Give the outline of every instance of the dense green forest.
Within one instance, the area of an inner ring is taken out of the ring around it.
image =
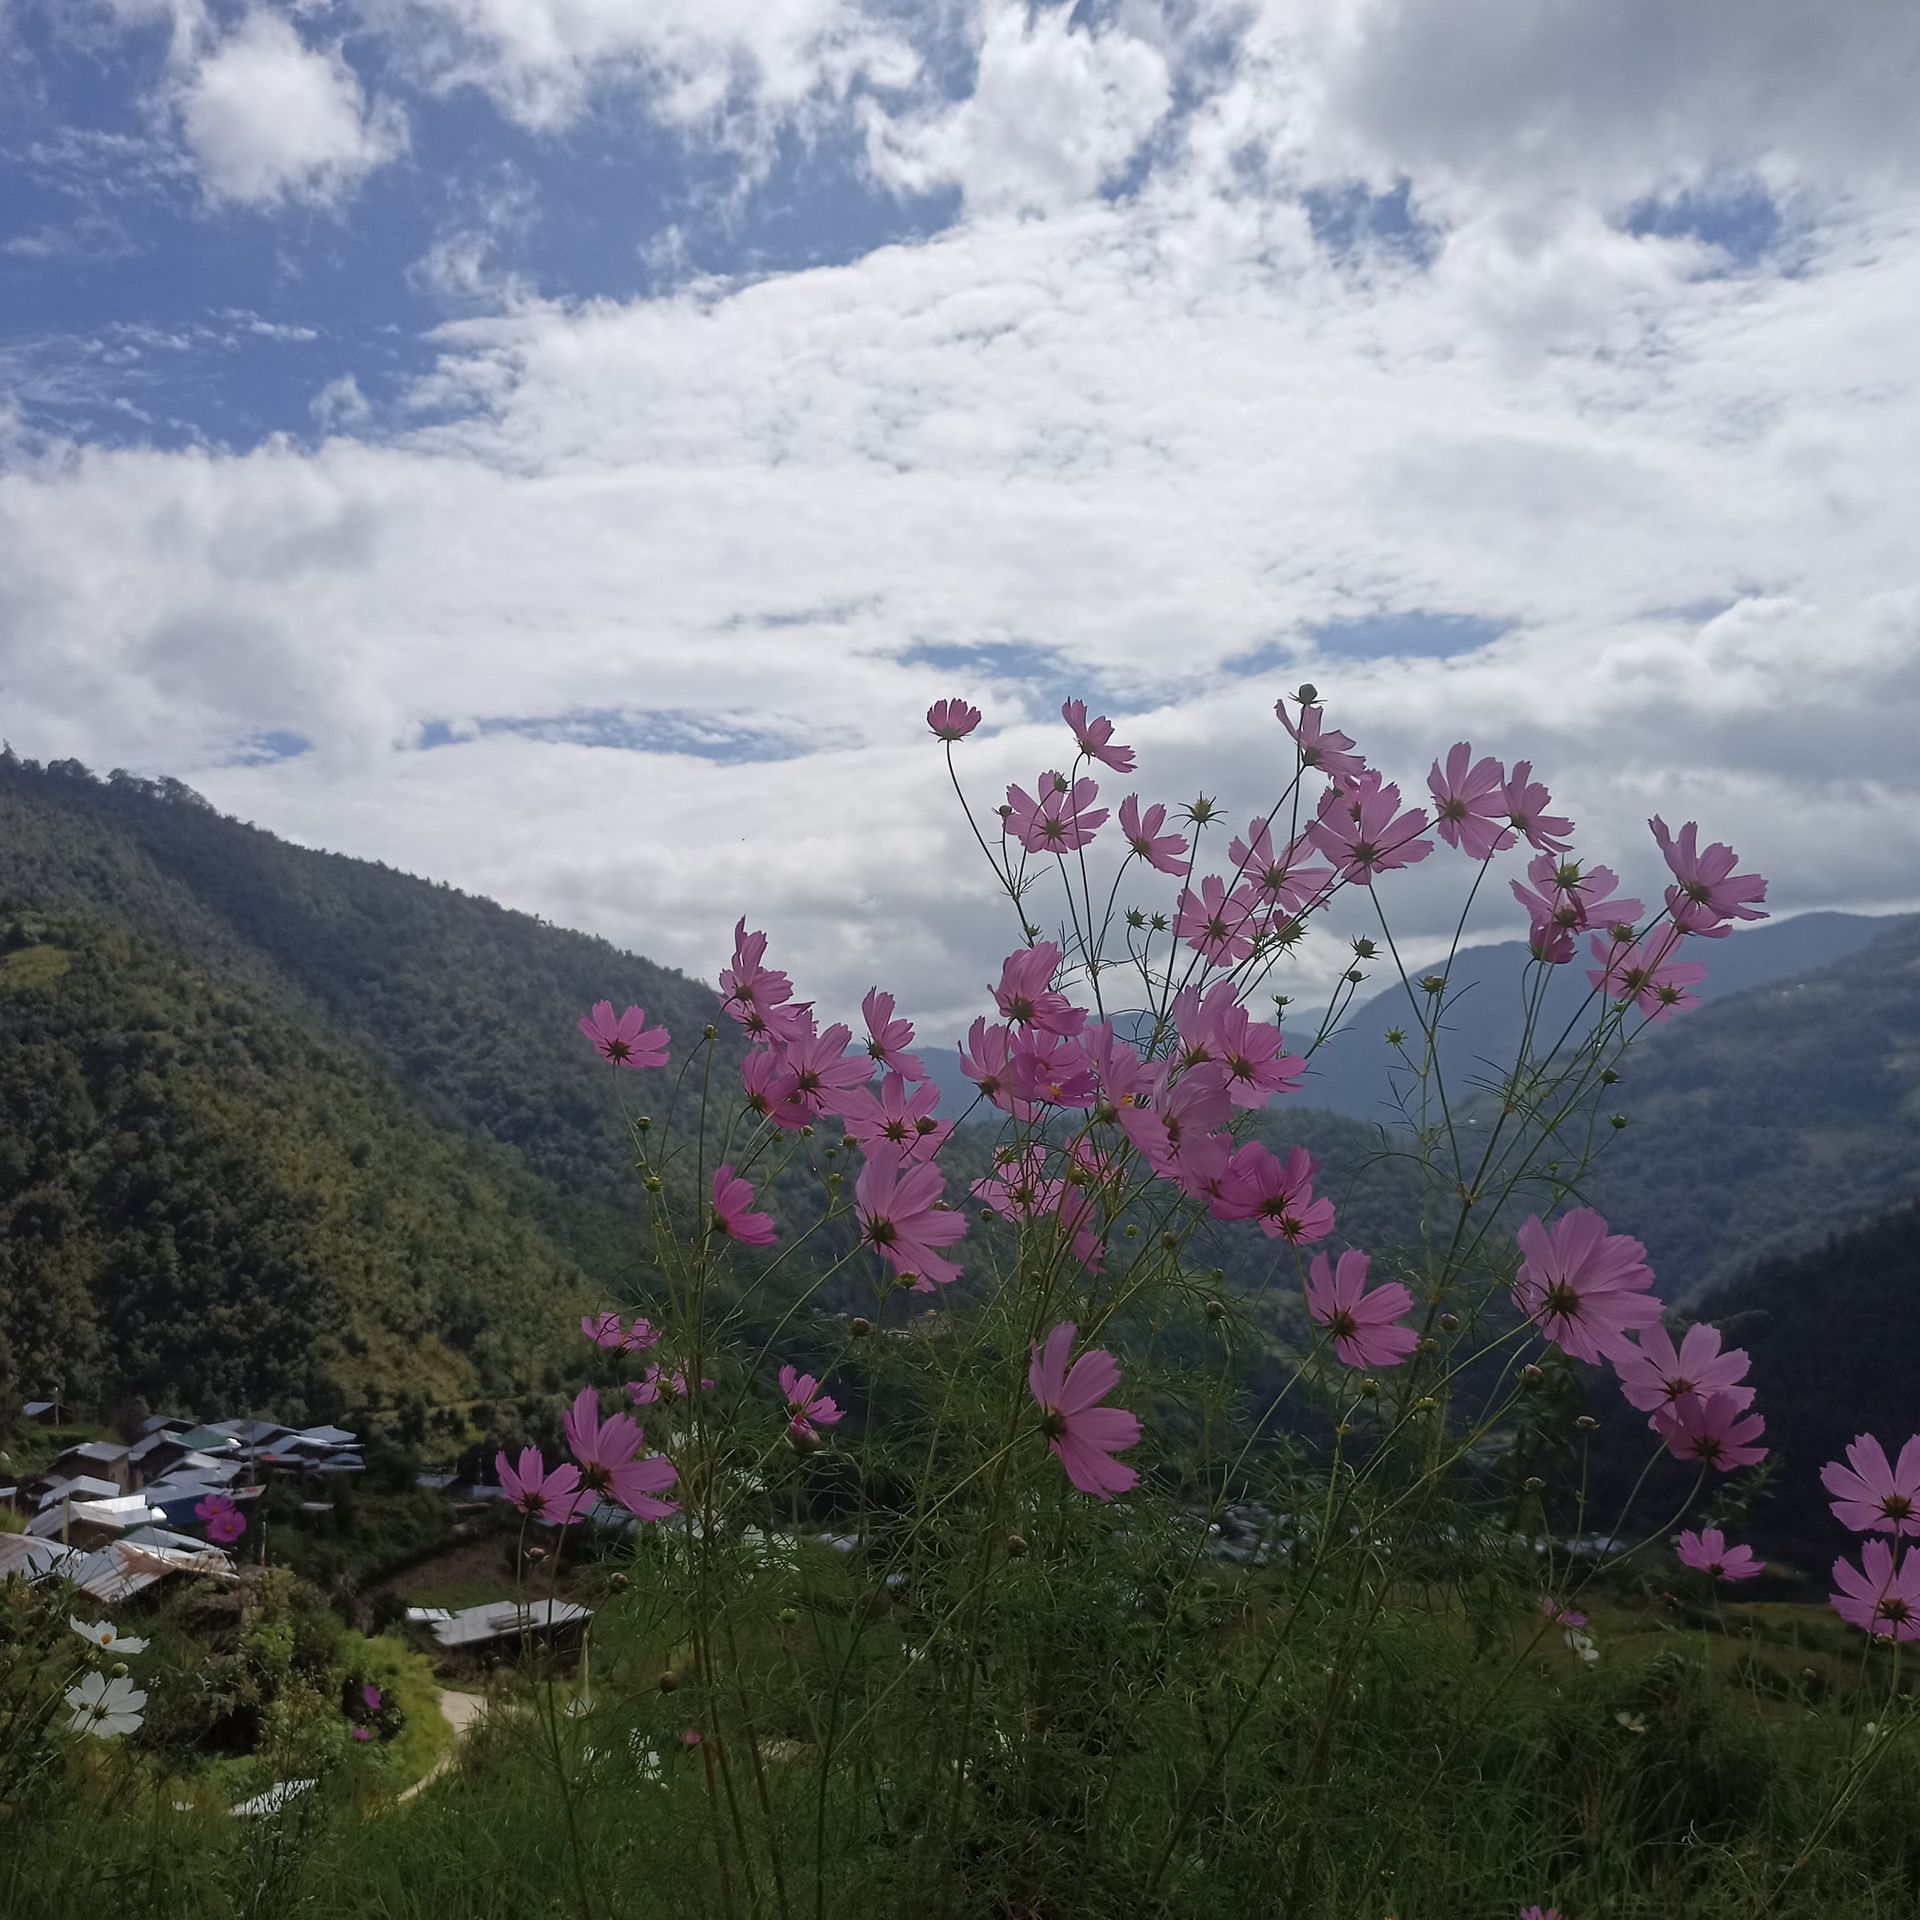
[[[716,1013],[712,988],[597,940],[379,865],[299,848],[218,814],[182,785],[7,758],[0,776],[0,1392],[62,1386],[75,1399],[326,1413],[407,1395],[447,1406],[554,1392],[576,1306],[645,1298],[650,1244],[620,1090],[573,1025],[597,998],[636,1002],[673,1029],[681,1056]],[[1803,976],[1722,997],[1635,1054],[1616,1098],[1629,1119],[1587,1181],[1591,1197],[1648,1244],[1667,1297],[1684,1299],[1770,1253],[1797,1253],[1912,1196],[1920,1182],[1920,923],[1910,920]],[[1319,1186],[1341,1205],[1341,1239],[1382,1248],[1417,1232],[1417,1189],[1402,1133],[1285,1102],[1259,1123],[1273,1145],[1306,1144],[1324,1160]],[[1291,1265],[1251,1228],[1206,1225],[1187,1257],[1252,1287],[1273,1280],[1264,1330],[1285,1333],[1293,1297]],[[766,1200],[787,1233],[818,1214],[826,1138],[800,1143]],[[948,1151],[950,1193],[987,1166],[992,1135],[965,1129]],[[868,1281],[855,1265],[820,1304],[846,1310]],[[740,1058],[735,1029],[722,1020],[716,1046],[727,1079]],[[845,1232],[809,1244],[823,1261],[847,1250]],[[672,1081],[650,1077],[638,1097],[665,1104]]]

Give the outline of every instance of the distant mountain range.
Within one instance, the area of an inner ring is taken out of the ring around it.
[[[179,784],[26,763],[0,756],[0,1394],[62,1383],[70,1396],[239,1413],[263,1403],[317,1419],[408,1396],[442,1406],[560,1390],[578,1359],[568,1317],[646,1278],[650,1259],[627,1121],[574,1020],[598,998],[642,1004],[686,1046],[716,1014],[712,988],[595,939],[375,864],[299,848],[216,813]],[[1711,950],[1713,1002],[1645,1038],[1612,1098],[1629,1117],[1586,1183],[1616,1225],[1646,1239],[1667,1297],[1686,1300],[1765,1256],[1798,1254],[1920,1193],[1920,921],[1823,914],[1744,931]],[[1264,1137],[1320,1153],[1344,1241],[1386,1247],[1416,1232],[1418,1195],[1378,1124],[1391,1002],[1376,996],[1317,1060],[1310,1092],[1263,1117]],[[1518,949],[1490,947],[1457,957],[1447,998],[1447,1042],[1463,1074],[1510,1043]],[[1207,1227],[1194,1254],[1257,1281],[1274,1249],[1249,1229]],[[813,1217],[820,1140],[768,1197],[782,1223]],[[951,1148],[950,1192],[985,1165],[992,1137],[982,1130]],[[649,1105],[670,1098],[669,1081],[628,1074],[621,1090]],[[739,1036],[720,1020],[721,1064],[738,1067]],[[938,1079],[958,1079],[953,1054],[926,1049]]]

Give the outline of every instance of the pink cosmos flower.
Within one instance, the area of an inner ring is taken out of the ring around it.
[[[1836,1518],[1855,1532],[1871,1531],[1920,1537],[1920,1434],[1910,1438],[1901,1449],[1897,1463],[1890,1465],[1885,1451],[1878,1439],[1863,1433],[1847,1448],[1847,1464],[1828,1462],[1821,1471],[1822,1484],[1833,1498],[1831,1505]]]
[[[1708,967],[1698,962],[1683,962],[1671,957],[1679,947],[1681,936],[1669,928],[1643,942],[1621,942],[1594,935],[1589,946],[1598,966],[1588,970],[1589,983],[1623,1006],[1632,1001],[1649,1020],[1662,1020],[1698,1005],[1698,996],[1687,990],[1706,980]]]
[[[1039,1105],[1090,1108],[1098,1097],[1095,1077],[1077,1040],[1031,1027],[1022,1027],[1015,1032],[1008,1056],[1008,1071],[1017,1109],[1031,1110]]]
[[[712,1188],[712,1223],[715,1231],[744,1245],[762,1247],[773,1244],[777,1236],[773,1221],[766,1213],[752,1211],[753,1189],[745,1179],[735,1175],[731,1164],[724,1164],[716,1170]]]
[[[495,1465],[499,1481],[510,1502],[533,1520],[563,1527],[571,1523],[587,1500],[581,1488],[579,1469],[571,1462],[560,1463],[549,1474],[539,1448],[523,1447],[516,1467],[504,1450],[497,1453]]]
[[[1474,762],[1470,745],[1462,741],[1450,748],[1444,769],[1437,759],[1430,770],[1428,785],[1435,804],[1434,826],[1442,839],[1478,862],[1515,845],[1515,835],[1506,823],[1505,775],[1498,761],[1490,756]]]
[[[1224,1069],[1208,1065],[1185,1070],[1177,1079],[1163,1083],[1152,1107],[1128,1106],[1117,1114],[1121,1127],[1158,1176],[1178,1181],[1189,1193],[1224,1166],[1231,1137],[1215,1132],[1229,1123],[1232,1111]]]
[[[563,1419],[568,1445],[579,1467],[582,1491],[607,1496],[642,1520],[658,1520],[676,1511],[676,1503],[655,1497],[676,1482],[677,1474],[671,1462],[660,1456],[641,1457],[645,1437],[639,1423],[623,1412],[602,1419],[596,1389],[583,1387]]]
[[[636,1316],[630,1328],[624,1326],[619,1315],[607,1311],[595,1316],[581,1316],[582,1333],[596,1346],[606,1350],[626,1352],[645,1350],[657,1344],[661,1336],[660,1330],[654,1327],[643,1317]]]
[[[965,738],[978,726],[982,717],[980,711],[961,699],[950,697],[935,702],[927,712],[927,725],[937,738],[950,743]]]
[[[933,1116],[941,1097],[937,1085],[925,1079],[912,1088],[898,1072],[885,1075],[878,1097],[868,1091],[844,1104],[843,1115],[847,1134],[867,1150],[877,1145],[895,1147],[910,1159],[929,1160],[935,1158],[953,1131],[953,1123],[937,1121]]]
[[[1079,1037],[1079,1044],[1103,1102],[1117,1112],[1152,1102],[1165,1082],[1165,1063],[1143,1061],[1136,1049],[1118,1034],[1110,1022],[1088,1025]]]
[[[580,1030],[588,1036],[602,1057],[613,1064],[635,1069],[663,1067],[667,1063],[670,1034],[664,1027],[644,1032],[645,1017],[643,1009],[629,1005],[616,1021],[611,1002],[603,999],[579,1023]]]
[[[1055,770],[1041,774],[1036,798],[1014,784],[1007,788],[1006,830],[1030,853],[1064,853],[1076,851],[1090,843],[1109,815],[1106,809],[1092,807],[1099,789],[1090,777],[1069,783]]]
[[[1217,1217],[1228,1220],[1253,1219],[1268,1237],[1286,1239],[1296,1245],[1312,1244],[1328,1238],[1336,1222],[1333,1202],[1314,1197],[1311,1181],[1319,1163],[1302,1148],[1292,1148],[1283,1162],[1258,1141],[1250,1141],[1234,1150],[1225,1187],[1212,1209]]]
[[[1682,1565],[1730,1583],[1758,1576],[1765,1571],[1764,1564],[1747,1544],[1729,1546],[1722,1531],[1716,1527],[1698,1531],[1683,1531],[1677,1538],[1676,1555]]]
[[[733,964],[718,977],[724,1010],[741,1025],[755,1042],[792,1041],[802,1036],[811,1019],[803,1008],[790,1007],[793,986],[787,973],[763,966],[768,937],[763,931],[747,932],[743,918],[736,925]]]
[[[1225,881],[1215,874],[1201,878],[1197,891],[1189,886],[1180,892],[1173,932],[1217,967],[1233,968],[1252,953],[1262,909],[1259,897],[1251,886],[1243,885],[1230,894]]]
[[[1334,862],[1341,879],[1367,885],[1380,873],[1402,868],[1425,859],[1432,851],[1433,842],[1419,837],[1429,825],[1424,809],[1402,809],[1398,786],[1386,782],[1329,790],[1309,831],[1315,845]]]
[[[873,1066],[864,1053],[851,1051],[852,1035],[847,1025],[836,1023],[818,1034],[777,1049],[779,1060],[793,1077],[787,1104],[796,1105],[811,1121],[826,1113],[843,1114],[856,1095],[866,1090]]]
[[[376,1713],[382,1711],[383,1697],[380,1690],[375,1684],[368,1682],[362,1686],[362,1701],[368,1711]]]
[[[924,1066],[907,1050],[915,1037],[912,1024],[894,1016],[895,997],[874,987],[863,999],[862,1010],[868,1031],[867,1054],[881,1069],[898,1073],[911,1082],[926,1078]]]
[[[1323,711],[1317,704],[1303,705],[1298,723],[1289,718],[1284,699],[1276,702],[1275,715],[1296,742],[1302,766],[1314,768],[1334,780],[1350,779],[1365,771],[1364,757],[1352,751],[1356,743],[1344,733],[1326,728]]]
[[[1085,1011],[1072,1005],[1065,995],[1053,990],[1050,982],[1061,963],[1062,949],[1052,941],[1041,941],[1005,957],[1000,983],[993,989],[996,1004],[1005,1021],[1063,1035],[1077,1034],[1086,1023]]]
[[[1120,1383],[1120,1369],[1114,1354],[1104,1349],[1087,1349],[1069,1368],[1068,1359],[1078,1328],[1068,1321],[1052,1328],[1044,1345],[1032,1347],[1028,1387],[1042,1414],[1042,1430],[1075,1489],[1105,1501],[1136,1486],[1139,1475],[1112,1457],[1138,1443],[1142,1429],[1136,1416],[1126,1409],[1097,1405]]]
[[[373,1737],[372,1730],[363,1725],[355,1725],[350,1728],[352,1738],[358,1742],[369,1742]]]
[[[972,1024],[966,1041],[959,1047],[962,1072],[979,1086],[981,1095],[995,1106],[1024,1122],[1034,1117],[1031,1103],[1016,1101],[1010,1064],[1011,1030],[1005,1026],[989,1025],[983,1017],[977,1017]]]
[[[1246,837],[1231,840],[1227,854],[1234,863],[1236,879],[1244,876],[1264,906],[1281,915],[1296,915],[1335,878],[1331,869],[1303,864],[1312,844],[1305,834],[1276,854],[1268,821],[1260,817],[1250,822]]]
[[[1532,947],[1537,957],[1562,965],[1573,958],[1575,935],[1593,926],[1624,929],[1628,936],[1644,910],[1640,900],[1616,896],[1617,877],[1605,865],[1584,869],[1578,861],[1541,854],[1528,863],[1528,886],[1518,881],[1509,882],[1515,899],[1530,913]]]
[[[771,1047],[750,1052],[742,1066],[742,1082],[748,1109],[784,1130],[796,1130],[811,1123],[811,1113],[798,1097],[796,1073],[786,1062],[784,1044],[776,1043]]]
[[[1702,852],[1697,849],[1697,823],[1685,822],[1677,839],[1657,815],[1648,823],[1676,884],[1666,890],[1665,898],[1675,926],[1683,931],[1709,938],[1725,938],[1734,920],[1749,921],[1769,917],[1752,904],[1766,897],[1767,882],[1758,875],[1733,873],[1738,857],[1725,843],[1713,843]]]
[[[646,1406],[687,1399],[691,1393],[685,1368],[677,1367],[668,1373],[655,1364],[649,1368],[641,1381],[628,1383],[624,1389],[633,1404]],[[712,1379],[701,1379],[698,1384],[702,1389],[711,1390],[715,1384]]]
[[[1030,1220],[1053,1206],[1059,1182],[1046,1177],[1046,1148],[1037,1145],[1021,1149],[1006,1149],[996,1154],[993,1170],[972,1182],[969,1190],[985,1209],[1014,1220]]]
[[[1089,721],[1085,702],[1071,698],[1062,705],[1061,714],[1073,733],[1082,753],[1120,773],[1132,771],[1135,764],[1134,751],[1129,747],[1112,745],[1113,723],[1103,716]]]
[[[1564,1920],[1557,1908],[1543,1908],[1536,1904],[1522,1910],[1518,1920]]]
[[[1524,1258],[1513,1285],[1516,1302],[1546,1337],[1575,1358],[1590,1363],[1633,1353],[1628,1335],[1659,1323],[1663,1307],[1650,1291],[1654,1279],[1641,1242],[1628,1236],[1609,1234],[1605,1220],[1593,1209],[1579,1208],[1562,1215],[1549,1230],[1536,1215],[1521,1224],[1516,1236]]]
[[[1167,817],[1167,808],[1161,804],[1151,805],[1142,816],[1137,795],[1129,794],[1120,803],[1118,818],[1121,830],[1133,853],[1161,872],[1178,877],[1185,871],[1183,857],[1188,852],[1188,841],[1178,834],[1162,834],[1161,829]]]
[[[1304,1060],[1286,1053],[1280,1028],[1253,1021],[1238,1001],[1232,982],[1217,981],[1202,998],[1194,988],[1184,989],[1175,999],[1172,1009],[1175,1027],[1183,1043],[1183,1063],[1192,1065],[1210,1062],[1225,1069],[1231,1104],[1248,1110],[1264,1107],[1275,1093],[1298,1090],[1304,1073]]]
[[[1909,1550],[1896,1564],[1893,1548],[1885,1541],[1871,1537],[1863,1543],[1858,1570],[1842,1556],[1833,1563],[1832,1576],[1840,1591],[1829,1596],[1833,1607],[1847,1621],[1881,1640],[1905,1641],[1920,1637],[1920,1556]]]
[[[222,1494],[210,1494],[199,1501],[194,1508],[197,1517],[203,1522],[209,1539],[220,1545],[231,1545],[245,1534],[247,1527],[246,1519],[234,1501]]]
[[[945,1178],[936,1164],[906,1161],[896,1150],[875,1148],[867,1157],[856,1185],[856,1209],[863,1241],[892,1267],[899,1278],[921,1292],[931,1291],[934,1283],[947,1284],[957,1280],[962,1268],[936,1250],[960,1241],[966,1233],[965,1216],[940,1206]]]
[[[1401,1365],[1418,1347],[1419,1335],[1411,1328],[1397,1324],[1413,1307],[1413,1296],[1403,1284],[1388,1281],[1369,1292],[1365,1289],[1371,1257],[1355,1249],[1340,1254],[1337,1264],[1330,1264],[1325,1253],[1314,1256],[1305,1290],[1309,1316],[1333,1334],[1335,1349],[1342,1363],[1352,1368],[1383,1369]]]
[[[783,1365],[778,1374],[779,1388],[788,1404],[791,1416],[789,1431],[802,1440],[814,1438],[819,1427],[837,1425],[845,1416],[834,1400],[824,1393],[814,1375],[797,1373],[791,1365]]]
[[[1739,1410],[1751,1405],[1755,1390],[1741,1385],[1750,1363],[1745,1349],[1722,1351],[1720,1330],[1702,1323],[1687,1328],[1677,1348],[1663,1323],[1655,1322],[1643,1329],[1637,1347],[1629,1346],[1612,1357],[1625,1399],[1637,1409],[1655,1415],[1681,1400],[1716,1393],[1732,1398]]]
[[[1674,1457],[1698,1462],[1724,1473],[1765,1459],[1768,1449],[1752,1444],[1766,1428],[1763,1416],[1744,1413],[1731,1395],[1715,1393],[1674,1402],[1670,1408],[1654,1415],[1652,1424]]]
[[[1584,1613],[1563,1604],[1551,1596],[1542,1594],[1537,1605],[1551,1624],[1564,1629],[1582,1629],[1589,1624],[1589,1618]]]
[[[1565,853],[1574,827],[1570,819],[1545,814],[1544,809],[1550,804],[1551,796],[1547,786],[1532,779],[1532,762],[1516,761],[1502,791],[1502,802],[1510,825],[1538,852]]]

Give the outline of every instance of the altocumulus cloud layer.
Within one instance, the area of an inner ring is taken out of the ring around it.
[[[710,975],[738,910],[767,925],[804,990],[842,1011],[878,976],[944,1033],[1005,946],[918,715],[938,694],[970,693],[994,726],[963,749],[981,800],[1061,760],[1060,698],[1084,690],[1141,751],[1148,796],[1262,805],[1283,758],[1273,696],[1311,677],[1339,723],[1413,786],[1451,740],[1534,761],[1582,826],[1581,849],[1649,882],[1644,815],[1697,816],[1773,877],[1776,907],[1920,904],[1920,589],[1914,559],[1920,154],[1905,125],[1920,73],[1920,14],[1870,3],[1545,4],[1460,0],[1047,7],[391,0],[275,8],[121,0],[16,28],[3,71],[23,99],[73,45],[126,62],[127,96],[10,155],[39,179],[69,154],[77,215],[6,246],[22,273],[104,218],[137,253],[143,218],[267,249],[252,300],[176,333],[181,366],[260,326],[301,335],[295,431],[213,431],[137,325],[144,281],[122,280],[125,313],[16,341],[0,483],[0,727],[22,752],[181,774],[222,807],[294,837],[431,873]],[[574,165],[643,146],[662,189],[644,232],[621,225]],[[356,330],[327,306],[340,260],[414,306]],[[1415,946],[1451,926],[1437,857],[1402,897]],[[158,367],[130,400],[101,351],[57,351],[83,334]],[[409,194],[432,212],[417,248],[375,248]],[[571,270],[551,236],[583,225],[609,244]],[[119,413],[61,411],[79,387]]]

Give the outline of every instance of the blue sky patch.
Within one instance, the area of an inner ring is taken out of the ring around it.
[[[458,727],[441,718],[424,722],[415,743],[420,750],[454,747],[476,738],[505,733],[543,742],[648,753],[684,755],[726,763],[774,761],[798,757],[804,750],[792,741],[762,729],[731,726],[723,716],[700,714],[687,710],[635,711],[592,709],[547,716],[489,717]]]
[[[1471,652],[1499,638],[1507,629],[1506,624],[1475,616],[1414,611],[1364,615],[1321,623],[1309,629],[1321,650],[1335,658],[1374,659],[1401,657],[1446,657]]]

